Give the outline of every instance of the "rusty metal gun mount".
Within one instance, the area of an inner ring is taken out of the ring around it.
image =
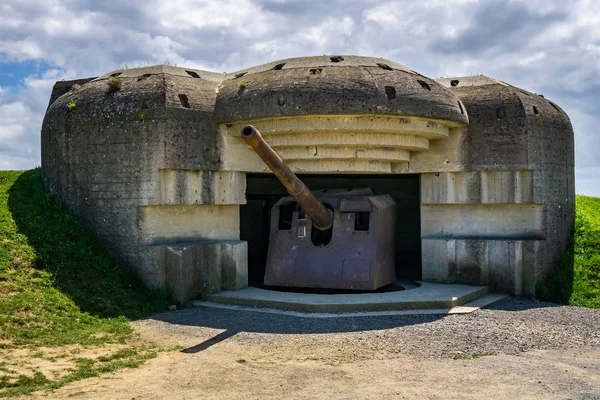
[[[391,283],[395,282],[395,238],[396,204],[389,195],[374,195],[371,189],[349,189],[317,191],[313,194],[270,147],[253,126],[248,125],[242,129],[241,136],[261,157],[292,196],[281,198],[271,210],[269,245],[264,285],[277,286],[332,289],[373,290]]]

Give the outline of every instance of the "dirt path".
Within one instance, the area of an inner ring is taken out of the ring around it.
[[[506,300],[488,309],[465,315],[441,317],[424,316],[340,318],[324,320],[279,316],[249,312],[205,309],[185,310],[161,315],[134,324],[141,337],[162,345],[180,345],[187,348],[182,352],[163,353],[139,368],[74,383],[53,393],[37,393],[38,397],[88,399],[326,399],[400,399],[404,398],[459,399],[483,398],[494,399],[518,398],[529,399],[600,399],[600,311],[567,307],[547,307],[540,303]]]

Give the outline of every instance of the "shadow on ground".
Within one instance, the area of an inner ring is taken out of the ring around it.
[[[314,334],[337,333],[382,330],[430,322],[443,318],[444,315],[374,316],[323,318],[311,318],[288,315],[220,308],[201,307],[173,312],[157,314],[147,319],[165,322],[170,324],[178,325],[204,327],[225,330],[222,333],[195,346],[183,350],[184,353],[196,353],[235,335],[240,332],[283,334]]]
[[[245,332],[279,334],[321,334],[384,330],[428,323],[447,318],[461,318],[465,315],[397,315],[375,316],[371,315],[328,318],[317,318],[258,312],[247,310],[200,307],[202,308],[187,309],[175,312],[163,313],[152,316],[147,320],[154,320],[176,325],[203,327],[224,330],[218,335],[199,344],[183,350],[184,353],[194,353],[205,350],[211,346],[231,337],[240,332]],[[540,308],[557,307],[557,304],[540,302],[526,299],[509,298],[482,308],[511,312],[517,312]],[[466,317],[464,323],[469,323]]]

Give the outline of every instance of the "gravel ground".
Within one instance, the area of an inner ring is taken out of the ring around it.
[[[132,324],[142,340],[166,346],[173,345],[182,346],[186,350],[162,353],[139,368],[74,383],[52,393],[36,393],[36,398],[53,399],[76,398],[80,400],[103,399],[266,399],[498,399],[600,399],[600,310],[560,306],[521,299],[506,299],[469,314],[438,316],[378,316],[319,319],[247,311],[207,308],[189,309],[160,314]]]
[[[469,314],[440,316],[430,315],[366,317],[321,319],[306,318],[232,310],[207,308],[191,309],[156,315],[152,319],[136,322],[136,326],[146,329],[154,325],[160,335],[180,338],[188,333],[197,338],[198,327],[212,328],[227,331],[213,342],[205,343],[202,348],[235,335],[238,342],[248,346],[259,346],[267,351],[291,344],[305,337],[311,344],[340,341],[346,346],[355,347],[358,351],[350,356],[360,358],[360,350],[367,350],[367,357],[372,351],[424,358],[451,358],[475,354],[503,354],[514,355],[534,349],[567,349],[587,347],[600,347],[600,309],[562,306],[530,300],[508,298]],[[333,332],[337,335],[320,335]],[[302,340],[295,345],[302,346]],[[198,350],[191,347],[190,352]]]

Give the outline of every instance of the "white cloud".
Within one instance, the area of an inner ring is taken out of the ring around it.
[[[600,197],[600,167],[585,167],[583,168],[579,168],[576,173],[576,192],[590,196]],[[585,190],[580,189],[585,187]]]
[[[18,138],[22,134],[24,130],[24,126],[19,124],[6,124],[4,123],[0,125],[0,140],[5,141],[12,139]],[[3,107],[0,107],[0,115],[3,111]]]
[[[27,169],[40,165],[40,132],[45,110],[49,99],[52,87],[57,80],[66,79],[74,79],[74,72],[51,69],[39,76],[30,76],[25,78],[23,82],[24,86],[19,92],[15,93],[6,89],[0,90],[0,169]]]
[[[600,162],[597,152],[600,147],[598,104],[600,100],[600,16],[595,0],[552,2],[545,0],[510,0],[500,1],[453,0],[393,1],[359,0],[294,0],[196,0],[149,0],[142,2],[94,1],[4,0],[0,6],[0,62],[42,61],[52,66],[52,70],[25,78],[20,89],[0,87],[0,168],[26,168],[39,164],[39,131],[53,82],[60,79],[95,76],[121,67],[165,63],[212,70],[220,72],[236,70],[286,57],[325,54],[356,54],[389,58],[433,78],[454,75],[485,74],[545,95],[563,107],[571,117],[576,133],[577,190],[582,193],[597,193]]]

